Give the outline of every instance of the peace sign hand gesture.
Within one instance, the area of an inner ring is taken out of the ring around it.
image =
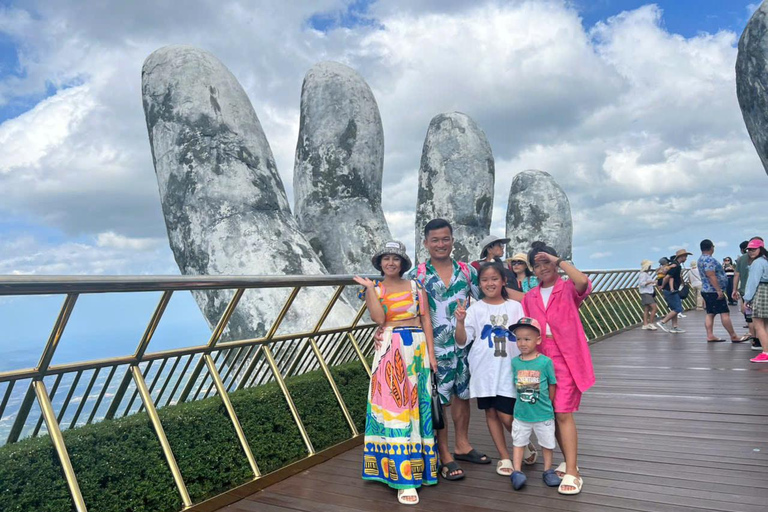
[[[466,305],[467,301],[465,299],[457,301],[457,306],[454,312],[455,317],[458,322],[463,323],[466,317]]]

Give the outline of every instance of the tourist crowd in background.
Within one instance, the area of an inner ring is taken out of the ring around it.
[[[714,257],[715,245],[710,239],[702,240],[699,245],[701,256],[691,263],[689,269],[685,269],[685,262],[693,254],[681,248],[672,256],[659,258],[656,269],[650,260],[642,260],[637,278],[637,284],[644,312],[642,330],[661,330],[674,334],[686,332],[678,326],[678,319],[684,317],[682,302],[690,294],[695,295],[696,309],[706,311],[705,321],[706,341],[712,343],[728,341],[715,335],[714,330],[715,317],[719,315],[721,324],[728,334],[732,343],[751,342],[752,349],[761,353],[750,360],[756,363],[768,362],[768,255],[762,237],[754,237],[739,244],[740,254],[735,263],[731,257],[726,256],[720,261]],[[744,319],[747,333],[743,335],[737,334],[730,315],[730,306],[737,306]],[[657,314],[658,307],[657,298],[661,295],[669,310],[667,314],[659,318]]]

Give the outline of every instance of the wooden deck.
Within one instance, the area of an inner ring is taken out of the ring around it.
[[[421,503],[416,508],[397,505],[394,491],[381,484],[361,481],[362,446],[354,449],[222,509],[227,512],[260,511],[368,511],[391,510],[489,511],[512,510],[603,511],[624,510],[658,512],[718,511],[766,512],[768,505],[768,366],[748,362],[756,353],[747,344],[705,343],[702,313],[690,313],[680,324],[688,333],[675,335],[635,329],[595,344],[592,351],[598,382],[584,397],[577,421],[580,436],[579,463],[585,482],[583,494],[572,497],[562,496],[541,482],[541,462],[526,470],[530,482],[522,491],[514,492],[508,479],[495,474],[496,455],[481,412],[473,406],[470,434],[475,447],[495,458],[492,465],[463,464],[468,476],[460,482],[446,482],[420,491]],[[737,332],[744,332],[742,319],[733,314]],[[727,338],[718,321],[717,333]],[[556,463],[563,459],[556,453]]]

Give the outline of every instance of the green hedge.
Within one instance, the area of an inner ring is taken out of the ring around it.
[[[93,512],[176,512],[183,506],[146,413],[126,417],[65,431],[63,435],[88,509]],[[158,411],[193,502],[198,502],[252,479],[251,471],[219,397],[167,407]],[[49,437],[43,436],[0,447],[0,512],[63,512],[74,509],[58,460]],[[232,393],[230,397],[263,475],[306,456],[306,448],[278,386],[273,383]],[[290,378],[286,381],[315,449],[319,451],[350,438],[351,433],[329,385],[321,371]],[[359,430],[364,428],[368,376],[360,363],[354,362],[331,370]]]

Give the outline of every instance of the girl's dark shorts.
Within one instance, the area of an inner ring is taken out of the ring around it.
[[[484,410],[492,408],[498,411],[509,415],[513,415],[516,398],[496,395],[492,397],[481,397],[477,398],[477,403],[478,409]]]

